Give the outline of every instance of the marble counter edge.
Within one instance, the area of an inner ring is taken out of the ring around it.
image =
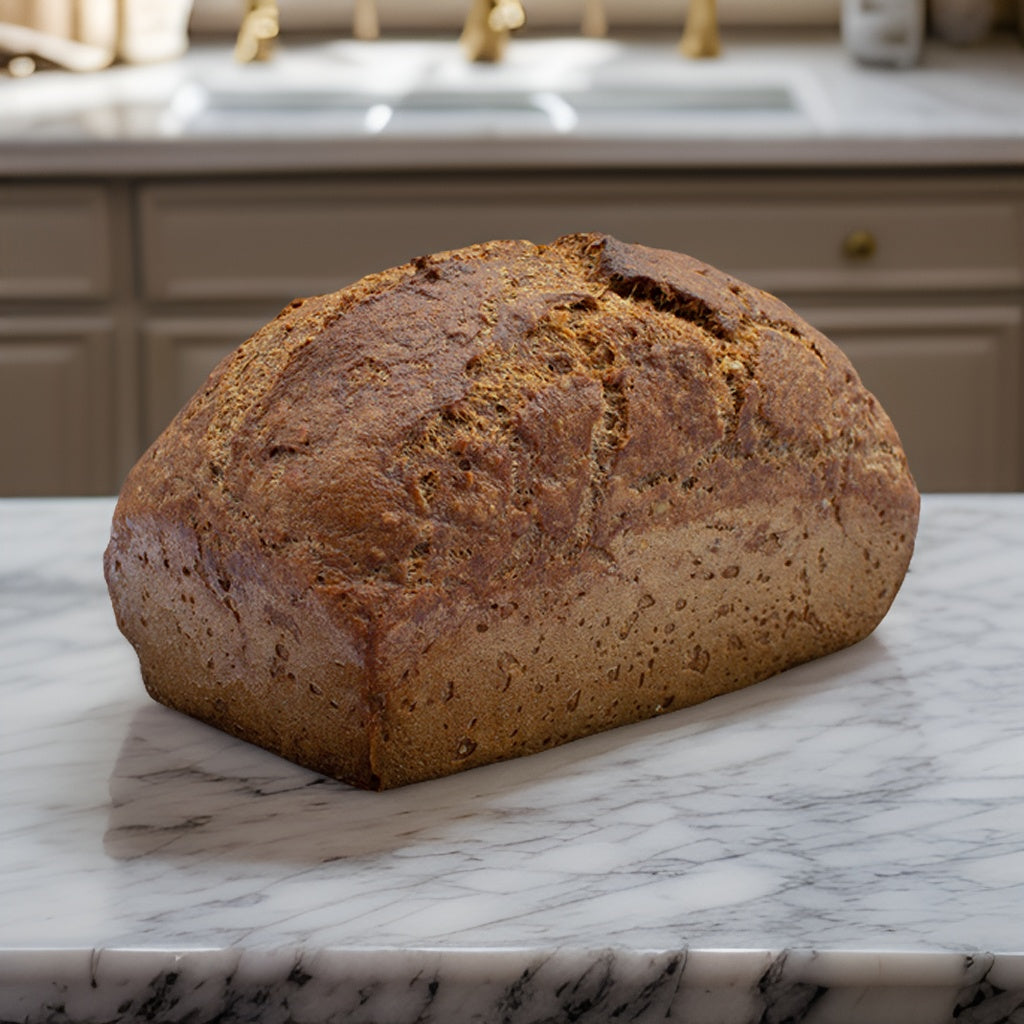
[[[140,948],[0,950],[0,1019],[26,1022],[140,1020],[251,1020],[257,1011],[260,1021],[442,1021],[501,1020],[510,1024],[547,1020],[661,1020],[677,1014],[690,1021],[712,1020],[726,1008],[732,1021],[763,1020],[766,1008],[800,1021],[812,1007],[830,1020],[875,1021],[881,1005],[908,1021],[997,1019],[982,1015],[1024,1007],[1024,953],[783,949],[705,949],[641,950],[609,948],[305,948],[251,949],[232,947],[184,950]]]
[[[111,140],[94,145],[65,141],[0,143],[0,179],[39,177],[58,179],[89,177],[175,177],[258,173],[407,172],[567,171],[580,170],[612,172],[742,170],[746,171],[919,170],[1024,171],[1024,138],[979,136],[904,138],[839,135],[827,137],[767,138],[693,138],[681,140],[508,138],[499,140],[461,139],[356,140],[323,138],[238,138],[227,140]]]

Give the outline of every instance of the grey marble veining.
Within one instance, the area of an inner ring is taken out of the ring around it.
[[[942,1021],[1024,1020],[1024,496],[926,497],[912,570],[888,618],[864,643],[734,695],[521,760],[379,795],[350,790],[151,703],[142,690],[134,655],[115,629],[99,567],[112,505],[108,500],[0,502],[0,631],[5,655],[0,677],[0,1020],[444,1021],[663,1020]]]

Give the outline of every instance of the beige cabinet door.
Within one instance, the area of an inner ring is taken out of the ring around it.
[[[113,476],[113,372],[111,329],[107,319],[69,318],[44,319],[0,317],[0,496],[86,495],[111,493],[115,488]]]
[[[1021,374],[1022,310],[1018,306],[955,305],[948,306],[803,309],[804,315],[845,350],[864,381],[889,414],[899,432],[920,490],[933,492],[1013,490],[1024,485],[1021,469]]]

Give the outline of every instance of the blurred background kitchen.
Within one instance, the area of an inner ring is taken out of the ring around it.
[[[843,347],[897,424],[922,491],[1024,490],[1024,0],[655,0],[164,0],[0,0],[0,495],[112,495],[133,461],[226,354],[294,297],[324,292],[418,255],[501,236],[546,241],[570,231],[607,231],[629,241],[686,251],[783,297]]]

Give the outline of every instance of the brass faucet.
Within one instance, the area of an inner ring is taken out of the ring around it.
[[[265,61],[270,59],[273,51],[273,43],[279,32],[279,13],[277,0],[246,0],[246,9],[236,41],[235,58],[242,62]],[[353,37],[368,40],[379,38],[380,29],[375,0],[355,0],[353,11]]]
[[[365,40],[377,39],[380,35],[380,27],[376,4],[376,0],[355,0],[353,11],[353,18],[352,33],[354,38]]]
[[[273,51],[273,43],[279,32],[279,14],[276,0],[247,0],[246,9],[236,41],[234,54],[237,60],[246,63],[269,60]]]
[[[716,0],[690,0],[685,29],[679,47],[684,55],[691,58],[716,57],[720,52],[720,44],[717,21]]]
[[[525,25],[525,12],[521,0],[473,0],[460,37],[460,43],[466,56],[473,61],[499,61],[503,56],[510,33]]]
[[[593,38],[606,36],[608,32],[608,21],[603,0],[584,0],[584,6],[581,24],[581,31],[582,35]]]

